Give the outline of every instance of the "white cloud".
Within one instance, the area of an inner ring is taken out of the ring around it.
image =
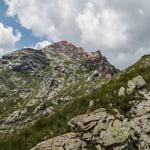
[[[76,19],[77,22],[81,31],[82,42],[87,43],[91,41],[95,43],[96,44],[103,45],[106,47],[110,48],[114,48],[118,46],[119,45],[121,45],[127,41],[126,28],[125,24],[122,23],[120,19],[120,16],[112,9],[105,9],[100,12],[96,12],[96,10],[93,3],[89,2],[86,7],[83,11],[83,12],[79,14],[79,15]]]
[[[137,59],[136,55],[140,56],[145,54],[146,50],[150,45],[150,30],[149,26],[150,22],[149,20],[150,12],[150,3],[145,0],[140,1],[134,0],[131,1],[129,0],[124,1],[116,0],[62,0],[4,0],[8,7],[7,14],[10,18],[16,16],[21,26],[32,31],[33,35],[38,37],[43,38],[49,41],[54,41],[67,40],[90,51],[93,51],[97,49],[101,49],[102,53],[117,67],[122,68],[130,64]]]
[[[4,49],[1,49],[0,47],[0,58],[4,53]]]
[[[144,15],[144,13],[143,9],[138,9],[138,12],[142,15]]]
[[[78,0],[74,1],[66,0],[63,1],[59,0],[54,0],[48,1],[50,0],[44,0],[44,2],[40,0],[5,0],[5,2],[8,6],[7,13],[8,16],[12,17],[16,15],[18,18],[19,23],[24,27],[28,29],[31,29],[34,35],[40,37],[45,37],[50,40],[53,41],[58,41],[64,38],[65,39],[71,39],[73,33],[77,31],[78,32],[76,27],[76,23],[74,19],[78,12],[80,8],[81,6],[82,8],[81,1],[82,3],[87,1],[85,0]]]
[[[19,31],[15,31],[15,35],[14,32],[14,31],[12,27],[4,26],[4,24],[2,23],[0,23],[0,38],[1,36],[0,41],[0,56],[7,52],[12,50],[14,47],[15,49],[15,45],[17,41],[18,42],[19,41],[21,37],[21,33]]]
[[[33,47],[36,49],[41,49],[53,43],[50,42],[48,41],[43,40],[45,41],[39,42]]]

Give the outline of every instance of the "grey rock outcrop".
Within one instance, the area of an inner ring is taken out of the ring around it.
[[[67,96],[68,97],[61,97],[57,99],[52,101],[53,104],[57,105],[64,102],[68,102],[71,101],[71,97]]]
[[[133,104],[133,105],[130,111],[129,112],[130,116],[131,116],[129,121],[128,121],[130,125],[130,135],[133,142],[136,146],[138,150],[149,150],[150,148],[150,109],[150,93],[146,87],[147,84],[144,78],[140,75],[138,76],[137,76],[128,81],[127,85],[127,89],[121,87],[118,93],[119,96],[124,95],[125,97],[125,91],[127,91],[126,95],[127,94],[130,94],[134,92],[135,92],[136,96],[136,100],[130,102]]]
[[[46,109],[46,104],[45,103],[41,103],[40,105],[35,108],[35,112],[41,111]]]
[[[95,71],[89,76],[87,80],[89,81],[93,80],[99,76],[100,76],[99,70],[98,72],[97,70]]]
[[[137,76],[128,81],[127,86],[127,88],[121,87],[118,92],[118,96],[125,96],[125,94],[126,94],[130,95],[131,93],[136,92],[139,96],[139,94],[141,95],[148,100],[150,99],[150,93],[146,88],[147,83],[146,82],[142,76],[140,75],[138,76]]]
[[[148,100],[143,101],[138,104],[137,104],[132,108],[130,112],[131,114],[131,133],[132,133],[131,135],[134,141],[136,141],[136,143],[135,143],[139,150],[149,150],[150,148],[150,133],[149,135],[150,131],[150,99]]]
[[[19,51],[17,51],[11,54],[6,55],[5,54],[2,58],[1,64],[2,62],[3,66],[5,66],[12,69],[13,70],[19,72],[34,72],[47,66],[51,63],[50,62],[49,60],[44,53],[39,50],[35,50],[35,49],[28,48],[27,50],[23,49]]]
[[[78,135],[75,133],[68,133],[66,134],[65,134],[61,136],[56,137],[40,143],[30,150],[87,150],[86,147],[86,143],[79,139]]]
[[[70,127],[82,133],[82,139],[83,139],[87,142],[95,143],[94,144],[98,146],[96,147],[100,147],[103,149],[110,148],[116,150],[114,149],[120,148],[120,150],[124,148],[128,145],[129,139],[129,128],[128,128],[123,125],[126,124],[117,119],[113,116],[108,114],[105,110],[106,109],[100,109],[88,114],[84,114],[76,117],[71,120],[68,124]]]
[[[126,88],[122,87],[119,89],[118,96],[125,96],[125,89]]]
[[[22,111],[21,110],[17,110],[15,111],[9,116],[5,119],[4,124],[13,124],[19,121],[22,121],[27,113],[27,110],[26,109]]]
[[[142,76],[141,77],[140,75],[136,77],[131,80],[128,81],[127,85],[128,89],[127,87],[127,93],[130,94],[136,89],[140,89],[144,87],[146,84],[146,83]]]

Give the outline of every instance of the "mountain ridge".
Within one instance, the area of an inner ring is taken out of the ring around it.
[[[58,45],[54,43],[40,50],[26,49],[21,50],[8,55],[3,56],[0,60],[0,136],[1,134],[0,144],[1,150],[5,149],[9,150],[13,149],[17,150],[40,149],[52,149],[85,150],[102,150],[106,150],[110,149],[117,150],[130,150],[131,148],[134,150],[147,150],[149,147],[148,139],[149,135],[148,120],[144,120],[144,116],[148,118],[149,116],[148,110],[149,106],[150,77],[148,73],[150,70],[150,55],[143,56],[138,62],[124,70],[120,71],[110,64],[104,56],[102,56],[100,52],[93,52],[92,55],[103,60],[106,70],[110,72],[113,76],[112,78],[106,78],[105,73],[98,70],[99,66],[92,62],[98,60],[90,60],[91,57],[80,49],[71,45],[67,45],[67,40],[60,44],[65,49],[77,52],[80,50],[80,54],[85,54],[85,57],[78,57],[67,52],[60,50]],[[144,129],[140,129],[134,124],[139,121],[138,116],[141,113],[140,119],[144,122],[141,124],[137,123],[141,128],[145,124],[147,124]],[[101,133],[101,126],[104,126],[103,133]],[[135,127],[133,131],[133,123]],[[110,139],[107,141],[107,137]],[[42,143],[38,142],[46,141]],[[143,141],[145,145],[142,145]]]

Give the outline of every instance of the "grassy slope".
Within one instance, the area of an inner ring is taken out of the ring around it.
[[[0,141],[0,149],[3,150],[28,150],[39,142],[41,141],[70,131],[70,130],[67,126],[67,122],[72,118],[75,116],[92,111],[100,107],[103,107],[107,109],[109,113],[114,113],[111,111],[113,106],[113,108],[118,108],[121,113],[124,114],[131,108],[131,104],[129,104],[129,100],[135,99],[134,95],[127,96],[123,98],[124,97],[118,97],[118,91],[121,86],[125,86],[127,83],[127,81],[138,75],[142,75],[148,84],[148,89],[150,89],[150,77],[148,73],[150,72],[150,66],[146,65],[148,66],[143,67],[143,65],[138,65],[142,63],[142,61],[138,61],[134,66],[131,67],[135,69],[133,69],[129,68],[129,72],[121,73],[112,79],[108,84],[104,85],[98,90],[94,93],[77,99],[73,101],[62,109],[51,116],[47,116],[43,117],[32,126],[29,128],[23,129],[20,133],[16,134],[12,137],[9,137],[2,141]],[[89,105],[89,101],[91,100],[95,100],[95,104],[94,106],[90,111],[88,107]],[[108,105],[112,103],[112,106]]]

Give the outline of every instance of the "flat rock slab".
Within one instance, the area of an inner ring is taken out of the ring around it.
[[[85,148],[86,146],[85,142],[81,141],[78,137],[76,133],[68,133],[61,136],[58,136],[48,140],[40,143],[30,150],[88,150]]]

